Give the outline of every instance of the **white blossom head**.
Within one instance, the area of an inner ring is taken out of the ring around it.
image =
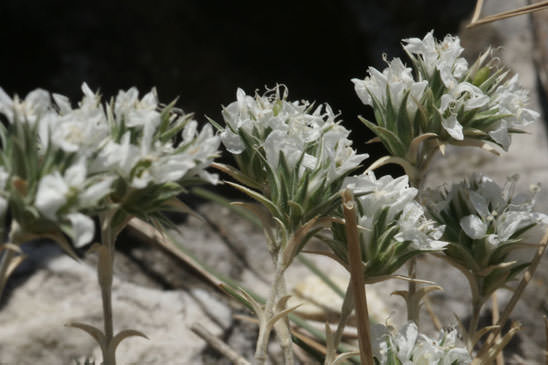
[[[258,190],[272,204],[268,204],[273,215],[285,223],[290,231],[296,229],[304,220],[312,218],[314,213],[327,214],[326,207],[333,207],[332,201],[340,198],[338,194],[344,177],[359,167],[367,155],[357,154],[348,138],[350,132],[337,121],[337,116],[328,104],[316,106],[307,101],[289,101],[287,87],[279,85],[263,94],[247,95],[239,88],[237,92],[237,100],[225,107],[222,112],[226,127],[220,127],[222,141],[228,151],[234,154],[239,170],[239,182]]]
[[[364,80],[356,78],[352,79],[357,94],[361,100],[365,105],[369,105],[377,109],[386,109],[391,108],[396,111],[400,111],[403,102],[403,106],[406,111],[408,120],[413,120],[427,85],[427,81],[416,81],[412,73],[412,69],[405,66],[399,57],[388,62],[388,67],[381,72],[370,66],[367,75]]]
[[[199,132],[197,123],[190,114],[185,114],[172,106],[160,107],[155,88],[141,98],[136,87],[126,91],[120,90],[113,103],[104,106],[108,120],[110,133],[101,143],[101,148],[91,167],[93,171],[109,171],[119,176],[130,189],[140,190],[172,183],[179,183],[197,178],[203,178],[210,182],[216,182],[216,175],[209,174],[205,170],[217,155],[220,138],[214,134],[211,126],[207,125]],[[175,138],[179,140],[175,145]]]
[[[93,239],[95,230],[93,217],[108,209],[121,209],[125,213],[143,218],[156,217],[165,207],[166,202],[184,190],[185,185],[198,180],[216,181],[216,176],[205,171],[216,155],[220,140],[214,133],[210,125],[198,131],[197,121],[170,106],[161,108],[154,89],[140,99],[136,89],[121,91],[111,103],[102,103],[100,94],[94,93],[85,82],[82,86],[83,98],[74,106],[67,97],[38,90],[31,92],[24,100],[9,97],[0,89],[0,113],[8,122],[2,134],[2,161],[4,165],[0,167],[0,212],[2,217],[9,208],[13,220],[22,232],[36,236],[44,235],[66,243],[64,235],[68,235],[76,246],[87,244]],[[70,252],[68,244],[61,245]]]
[[[425,217],[424,211],[421,205],[416,202],[417,190],[409,186],[407,175],[395,179],[388,175],[377,179],[372,171],[362,175],[347,177],[343,183],[343,187],[352,191],[358,204],[358,225],[366,274],[366,277],[371,279],[377,276],[390,275],[405,263],[408,259],[421,252],[443,250],[447,243],[441,240],[444,227]],[[330,245],[335,254],[346,263],[346,234],[342,225],[334,225],[334,232],[335,241]]]
[[[486,297],[496,289],[512,279],[528,265],[527,255],[516,255],[515,252],[531,251],[530,246],[522,244],[537,243],[524,241],[528,232],[538,226],[548,224],[548,216],[534,210],[535,198],[539,187],[534,187],[533,192],[516,194],[517,176],[509,178],[503,188],[487,176],[475,175],[469,179],[448,188],[440,188],[435,192],[426,192],[424,198],[427,203],[430,216],[439,223],[447,226],[442,239],[449,242],[448,249],[444,251],[448,258],[488,283],[481,286],[482,294]]]
[[[0,87],[0,114],[2,114],[6,117],[8,122],[12,124],[18,122],[28,124],[32,126],[47,114],[53,112],[51,105],[51,101],[50,94],[46,91],[42,89],[36,89],[32,91],[22,100],[16,95],[12,98]]]
[[[457,342],[457,330],[446,331],[442,329],[438,335],[436,340],[418,332],[418,328],[414,322],[408,322],[398,332],[393,329],[384,334],[381,338],[377,339],[376,360],[382,365],[393,364],[395,359],[398,363],[408,365],[417,364],[462,365],[471,364],[472,360],[471,356],[465,348]]]
[[[420,170],[437,150],[440,144],[450,144],[481,147],[491,149],[486,143],[494,144],[505,150],[509,149],[512,134],[522,132],[524,128],[538,118],[538,113],[528,108],[529,101],[528,92],[518,86],[517,76],[510,77],[508,71],[500,66],[490,49],[480,56],[470,65],[462,56],[463,49],[457,36],[447,35],[441,42],[435,39],[432,31],[423,38],[403,39],[403,47],[409,57],[412,67],[407,66],[398,58],[391,60],[382,72],[370,67],[366,79],[353,79],[356,92],[363,103],[372,107],[375,115],[375,123],[360,118],[377,136],[392,156],[400,158],[399,162],[411,177],[416,173],[413,169]]]

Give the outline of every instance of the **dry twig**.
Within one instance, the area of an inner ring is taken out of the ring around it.
[[[367,306],[363,268],[361,251],[357,227],[356,208],[353,196],[349,190],[345,190],[342,194],[346,233],[348,245],[348,256],[351,278],[351,285],[354,296],[359,338],[360,358],[364,364],[374,364],[371,346],[371,341],[369,325],[369,318]]]
[[[476,4],[475,10],[471,22],[467,26],[467,28],[471,28],[477,26],[516,16],[530,13],[546,9],[548,9],[548,1],[544,1],[515,9],[498,13],[493,15],[486,16],[480,19],[479,17],[483,6],[483,0],[478,0]]]
[[[500,332],[520,298],[527,285],[532,278],[539,264],[548,244],[548,231],[547,229],[542,239],[536,254],[531,263],[525,272],[521,281],[515,290],[514,293],[509,302],[506,306],[498,322],[498,327],[492,332],[479,353],[478,358],[488,352],[489,348],[493,346],[496,342],[496,337]]]
[[[232,349],[232,348],[215,336],[210,332],[202,325],[198,323],[194,323],[191,327],[191,330],[205,341],[212,347],[230,360],[237,365],[249,365],[251,364]]]

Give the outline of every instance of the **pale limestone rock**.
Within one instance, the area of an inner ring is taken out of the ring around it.
[[[100,350],[90,336],[78,329],[62,327],[65,323],[76,321],[102,327],[102,313],[99,289],[94,268],[84,263],[78,263],[65,256],[59,256],[48,263],[14,291],[0,313],[0,363],[19,364],[67,364],[90,354],[97,360],[101,359]],[[202,306],[190,295],[183,291],[165,291],[142,287],[128,282],[115,279],[113,286],[113,305],[115,330],[131,328],[143,331],[149,338],[132,337],[122,342],[117,351],[117,357],[121,364],[135,363],[166,364],[180,363],[185,364],[196,363],[206,343],[192,333],[189,328],[197,320],[217,336],[222,330],[208,318],[201,306],[215,308],[216,315],[222,323],[230,323],[231,311],[206,293],[194,292],[200,298]]]

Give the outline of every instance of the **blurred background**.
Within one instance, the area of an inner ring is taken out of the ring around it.
[[[220,1],[207,0],[155,1],[131,0],[86,2],[62,0],[37,1],[1,0],[0,5],[0,86],[10,95],[16,93],[21,96],[38,87],[69,96],[73,102],[81,98],[80,84],[84,81],[107,97],[115,96],[118,90],[136,86],[143,94],[156,85],[161,101],[166,103],[179,96],[178,105],[188,112],[195,112],[198,120],[205,121],[204,114],[221,121],[220,105],[226,105],[235,99],[236,88],[241,87],[249,94],[280,82],[288,85],[291,99],[304,99],[330,103],[335,111],[341,111],[345,125],[353,130],[352,138],[357,148],[372,155],[370,162],[383,154],[382,147],[363,143],[372,136],[357,120],[357,115],[372,117],[356,96],[350,78],[364,77],[368,66],[383,68],[383,53],[390,57],[403,56],[399,41],[407,37],[422,37],[433,28],[440,39],[447,33],[456,33],[461,22],[471,14],[475,0],[405,0],[380,0]]]

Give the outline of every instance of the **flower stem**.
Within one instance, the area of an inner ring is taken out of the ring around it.
[[[416,281],[412,280],[408,284],[408,292],[407,309],[408,321],[413,321],[419,328],[419,321],[420,297],[416,297]],[[408,275],[411,279],[416,279],[416,258],[414,257],[409,260],[409,266]]]
[[[353,305],[354,299],[353,295],[354,293],[352,290],[351,283],[349,283],[344,297],[342,306],[341,311],[341,317],[334,336],[334,348],[338,348],[341,340],[344,329],[353,311]]]
[[[469,352],[473,351],[474,343],[472,343],[473,339],[475,338],[475,334],[479,323],[480,314],[482,305],[484,301],[478,298],[474,298],[472,304],[472,317],[468,327],[467,346]]]
[[[267,324],[273,316],[274,309],[280,285],[283,279],[283,275],[286,267],[283,264],[281,258],[276,258],[276,270],[270,293],[265,304],[264,317],[260,324],[258,340],[257,340],[255,356],[255,362],[257,365],[266,364],[267,349],[271,331]]]
[[[276,322],[275,327],[274,327],[280,341],[280,343],[284,357],[284,365],[294,365],[293,342],[289,326],[289,322],[287,317],[285,317]],[[279,297],[285,297],[288,293],[284,277],[282,276],[279,284],[278,293]],[[278,310],[282,310],[281,308]]]
[[[111,223],[112,215],[108,214],[101,222],[101,233],[102,245],[99,249],[99,257],[97,267],[98,281],[101,291],[103,309],[104,323],[104,332],[106,345],[103,352],[103,361],[104,365],[116,365],[115,352],[113,348],[110,352],[110,344],[112,343],[113,335],[112,294],[111,296],[112,289],[113,273],[114,251],[115,235],[112,230]]]

